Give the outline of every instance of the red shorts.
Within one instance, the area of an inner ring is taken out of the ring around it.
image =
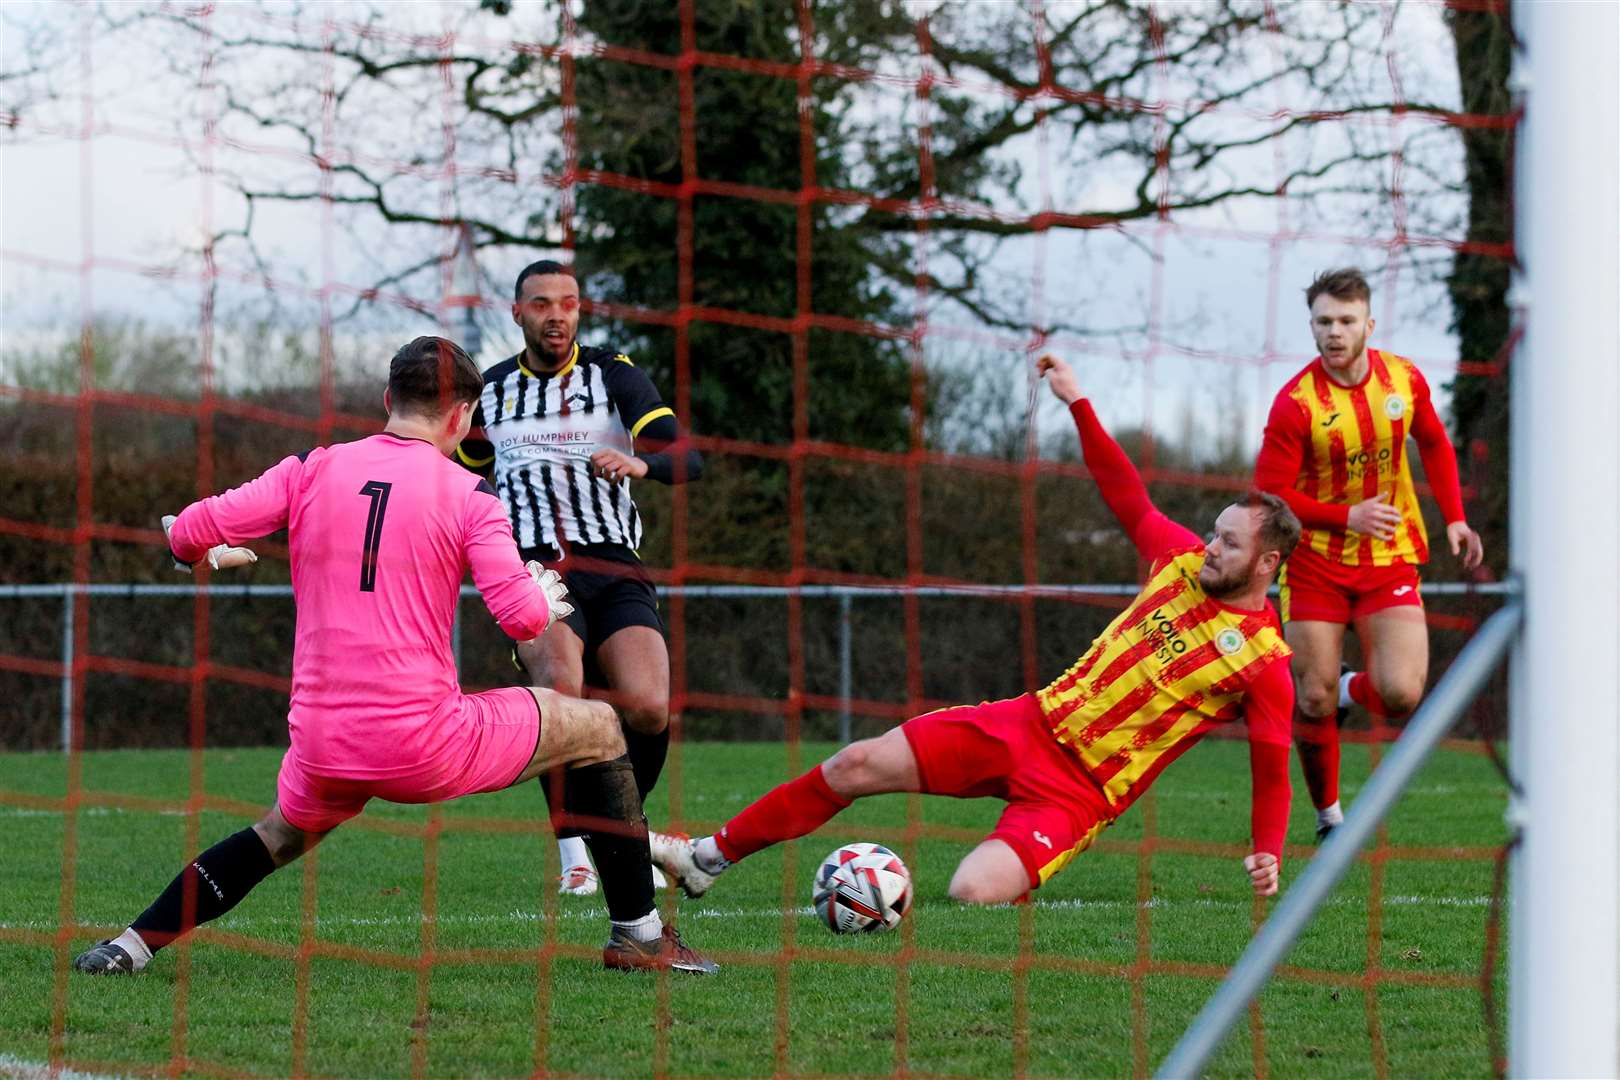
[[[359,814],[371,797],[398,803],[434,803],[510,786],[530,763],[538,744],[541,720],[537,700],[527,688],[497,689],[461,698],[459,721],[448,725],[447,747],[430,762],[405,775],[379,778],[336,777],[311,771],[290,748],[284,756],[277,782],[278,806],[289,823],[306,832],[323,833]]]
[[[996,797],[1009,803],[989,837],[1003,840],[1018,854],[1028,873],[1031,888],[1037,888],[1091,844],[1099,832],[1114,819],[1103,793],[1074,756],[1054,739],[1033,694],[1012,699],[944,709],[916,717],[901,726],[917,759],[922,792],[963,798]]]
[[[1280,613],[1283,621],[1321,621],[1345,625],[1356,619],[1385,609],[1402,606],[1422,607],[1418,567],[1410,563],[1395,563],[1387,566],[1347,565],[1329,560],[1311,549],[1301,546],[1284,563],[1280,577]]]

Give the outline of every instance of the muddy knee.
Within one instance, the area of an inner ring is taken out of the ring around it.
[[[543,741],[549,738],[544,734],[547,724],[555,728],[550,754],[552,765],[579,765],[611,760],[626,754],[626,746],[619,716],[614,708],[605,702],[570,697],[542,687],[531,688],[539,706]]]
[[[533,685],[555,690],[570,697],[582,697],[584,692],[582,665],[567,658],[559,656],[541,639],[515,643],[516,658]]]
[[[618,758],[627,755],[627,746],[621,726],[617,718],[613,717],[604,722],[600,748],[599,759],[604,761]]]
[[[585,731],[583,764],[608,761],[627,755],[627,746],[620,716],[614,708],[603,701],[576,701],[571,704],[583,714],[582,721]]]

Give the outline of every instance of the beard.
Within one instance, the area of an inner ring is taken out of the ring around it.
[[[1351,363],[1366,350],[1367,334],[1363,332],[1358,334],[1347,336],[1346,343],[1346,350],[1342,363]],[[1324,358],[1328,355],[1323,342],[1317,341],[1318,351]]]
[[[1255,555],[1246,565],[1235,567],[1223,573],[1212,575],[1207,562],[1199,575],[1199,583],[1207,594],[1218,600],[1223,600],[1246,590],[1252,583],[1259,556]]]
[[[559,351],[553,351],[543,336],[546,327],[542,326],[531,332],[526,326],[523,330],[523,334],[527,348],[532,355],[550,361],[559,366],[568,356],[574,340],[571,336],[561,345]]]

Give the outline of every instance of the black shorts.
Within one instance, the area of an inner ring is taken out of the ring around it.
[[[659,612],[657,592],[640,560],[630,548],[615,544],[574,544],[565,560],[551,547],[520,549],[523,560],[536,560],[560,573],[569,591],[569,601],[575,610],[563,620],[584,643],[587,664],[593,660],[596,649],[617,631],[632,626],[648,626],[663,635],[665,628]]]

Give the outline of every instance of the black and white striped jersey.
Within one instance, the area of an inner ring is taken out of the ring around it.
[[[642,539],[642,525],[626,478],[614,483],[595,475],[588,464],[593,453],[606,447],[633,454],[634,438],[651,422],[674,415],[648,378],[626,356],[604,348],[582,348],[576,343],[569,361],[555,374],[541,376],[522,364],[522,353],[486,369],[481,397],[473,417],[473,433],[457,450],[458,461],[475,469],[493,462],[496,491],[506,506],[519,548],[550,547],[560,552],[572,544],[619,544],[635,550]]]

